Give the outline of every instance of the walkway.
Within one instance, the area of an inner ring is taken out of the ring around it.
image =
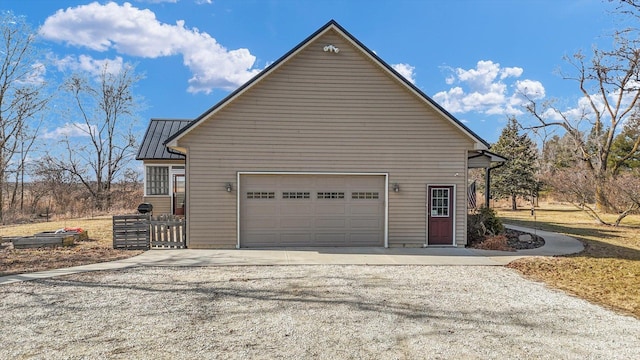
[[[550,256],[571,254],[583,251],[583,243],[565,235],[515,226],[507,226],[510,228],[539,235],[545,239],[545,245],[541,248],[512,252],[481,250],[466,248],[432,247],[428,248],[296,248],[260,249],[198,250],[189,249],[177,250],[151,250],[137,256],[123,260],[24,274],[11,275],[0,278],[0,285],[16,282],[32,280],[92,271],[113,270],[143,266],[216,266],[239,265],[321,265],[325,264],[340,265],[431,265],[472,266],[503,266],[519,258],[534,256]]]

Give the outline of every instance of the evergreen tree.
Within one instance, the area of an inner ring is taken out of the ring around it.
[[[510,159],[501,167],[492,171],[492,183],[491,192],[494,198],[511,198],[512,210],[517,210],[517,205],[516,201],[518,197],[526,198],[532,195],[536,190],[538,185],[535,176],[537,170],[536,166],[537,162],[537,150],[534,143],[527,134],[519,135],[519,127],[516,118],[510,118],[507,125],[503,130],[497,142],[492,146],[491,150]]]
[[[640,144],[637,144],[635,140],[640,136],[640,117],[634,116],[627,121],[624,125],[622,132],[615,137],[611,147],[611,155],[609,159],[609,167],[615,176],[619,174],[621,170],[627,170],[635,169],[640,167]]]

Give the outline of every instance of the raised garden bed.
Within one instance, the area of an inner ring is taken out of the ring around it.
[[[6,237],[2,238],[2,242],[11,242],[14,249],[45,248],[50,248],[64,246],[72,246],[77,241],[84,241],[88,239],[88,233],[85,231],[80,232],[72,231],[65,231],[63,232],[57,231],[55,232],[45,232],[37,233],[32,236],[14,237]]]

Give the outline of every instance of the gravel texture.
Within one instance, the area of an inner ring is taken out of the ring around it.
[[[608,310],[524,279],[512,270],[500,267],[414,266],[266,266],[179,268],[137,268],[118,271],[96,272],[0,286],[0,359],[196,359],[435,359],[456,358],[621,359],[640,358],[640,321]]]

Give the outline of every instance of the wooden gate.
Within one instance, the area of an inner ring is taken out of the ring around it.
[[[151,233],[150,244],[151,248],[186,248],[186,223],[185,219],[169,215],[160,215],[159,217],[150,217],[150,223]]]

